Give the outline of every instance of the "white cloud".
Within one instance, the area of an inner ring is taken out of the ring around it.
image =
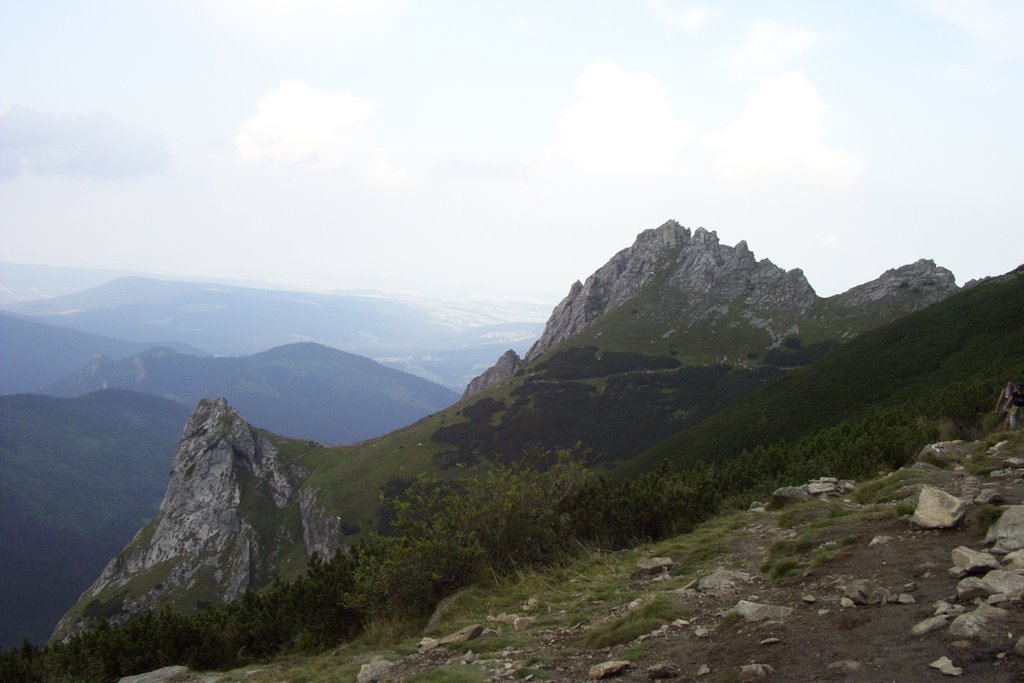
[[[170,153],[164,139],[153,131],[118,119],[106,113],[99,112],[87,115],[68,116],[43,113],[30,108],[13,108],[0,114],[0,179],[29,173],[101,178],[121,178],[162,171],[170,164]]]
[[[706,9],[685,3],[674,2],[670,0],[647,0],[647,5],[659,20],[686,29],[691,30],[700,27],[710,14]]]
[[[361,177],[373,183],[386,185],[401,182],[407,173],[394,164],[385,150],[379,145],[369,124],[376,110],[376,104],[346,92],[335,93],[318,90],[300,81],[284,81],[278,88],[267,93],[259,103],[255,114],[242,123],[233,139],[235,156],[240,160],[304,168],[321,171],[340,171]]]
[[[773,20],[759,19],[750,26],[744,43],[728,60],[729,69],[739,78],[758,78],[779,73],[801,56],[818,45],[821,40],[816,33],[808,29],[787,27]]]
[[[695,137],[692,124],[676,118],[664,87],[654,75],[647,73],[625,73],[609,60],[601,60],[587,66],[576,82],[576,100],[562,111],[558,124],[558,140],[544,150],[542,169],[557,171],[566,167],[589,174],[650,176],[668,173],[676,167],[680,152]]]
[[[750,93],[738,119],[728,126],[709,133],[705,139],[706,145],[718,156],[713,169],[720,179],[737,182],[759,179],[797,180],[841,186],[850,185],[860,174],[864,165],[860,158],[826,144],[824,140],[826,133],[825,116],[827,109],[818,92],[802,73],[792,72],[780,76],[764,79],[756,90]]]

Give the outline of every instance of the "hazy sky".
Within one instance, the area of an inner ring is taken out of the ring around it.
[[[726,245],[746,240],[755,254],[787,269],[801,267],[819,294],[830,295],[921,257],[953,269],[959,281],[1004,272],[1024,262],[1024,106],[1024,3],[1017,0],[885,0],[778,2],[391,0],[0,0],[0,260],[260,280],[317,288],[387,288],[446,294],[498,292],[558,299],[641,232],[673,218],[687,226],[714,229]]]

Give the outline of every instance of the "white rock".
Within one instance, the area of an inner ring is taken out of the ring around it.
[[[1013,505],[1007,507],[996,522],[991,525],[986,534],[985,542],[993,544],[993,552],[1007,553],[1024,548],[1024,505]]]
[[[939,489],[926,485],[922,488],[912,520],[916,525],[930,529],[943,529],[955,527],[962,519],[966,509],[966,503],[959,498]]]
[[[929,666],[938,670],[943,674],[953,676],[960,676],[962,673],[962,668],[955,666],[951,660],[944,656],[932,662]]]

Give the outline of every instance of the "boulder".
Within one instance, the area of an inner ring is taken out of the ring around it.
[[[1003,568],[1010,570],[1024,570],[1024,549],[1009,552],[1003,559]]]
[[[997,642],[1005,642],[1005,634],[1001,627],[1009,615],[1007,611],[1000,608],[982,604],[972,611],[957,616],[950,625],[949,630],[950,636],[955,638],[976,639]]]
[[[662,573],[667,573],[675,563],[671,558],[660,557],[656,557],[638,561],[633,572],[633,577],[636,578],[648,576],[655,576]]]
[[[955,566],[959,567],[970,573],[983,573],[990,570],[1000,568],[1000,563],[990,554],[973,550],[965,546],[959,546],[952,551],[952,560]]]
[[[1007,507],[996,522],[991,525],[987,531],[985,541],[992,544],[992,552],[1006,553],[1024,548],[1024,505],[1013,505]]]
[[[966,510],[966,503],[959,498],[939,489],[925,485],[920,492],[917,505],[912,520],[916,525],[929,529],[945,529],[955,527],[962,519]]]
[[[797,502],[810,499],[811,496],[806,485],[802,486],[786,486],[776,489],[772,494],[772,502],[778,505],[783,505],[794,502]]]
[[[359,671],[356,679],[357,683],[375,683],[381,680],[385,673],[395,664],[381,657],[377,657],[372,661],[362,666]]]
[[[1024,576],[1016,572],[999,569],[988,572],[983,579],[984,583],[990,587],[990,593],[1000,593],[1005,595],[1010,599],[1016,599],[1024,596]]]
[[[990,585],[980,578],[970,576],[961,580],[957,585],[957,596],[960,601],[965,602],[969,602],[977,598],[985,598],[995,592]]]

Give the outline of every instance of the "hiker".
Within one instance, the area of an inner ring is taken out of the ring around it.
[[[1010,381],[1001,392],[996,404],[995,413],[998,414],[1001,408],[1006,413],[1008,428],[1012,430],[1016,428],[1024,412],[1024,384]]]

